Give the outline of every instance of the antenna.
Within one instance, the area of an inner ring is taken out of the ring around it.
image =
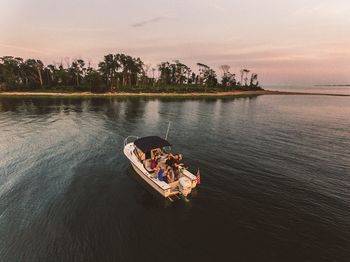
[[[165,139],[166,141],[167,139],[170,128],[171,123],[169,120],[169,122],[166,134]]]

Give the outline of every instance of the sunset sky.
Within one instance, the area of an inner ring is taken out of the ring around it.
[[[244,1],[228,0],[149,0],[145,1],[125,0],[62,0],[58,1],[36,0],[0,0],[0,56],[7,55],[38,58],[46,63],[59,62],[75,58],[90,60],[94,65],[108,53],[124,52],[133,56],[138,56],[154,66],[161,61],[178,59],[194,68],[196,62],[206,63],[219,71],[218,66],[224,64],[230,64],[233,72],[238,72],[241,67],[246,67],[259,74],[261,82],[266,85],[271,84],[295,85],[329,83],[350,83],[350,0],[344,0],[248,0]]]

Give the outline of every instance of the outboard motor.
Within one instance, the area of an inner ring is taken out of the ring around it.
[[[183,195],[186,197],[187,195],[191,193],[192,185],[191,180],[189,178],[182,176],[179,180],[179,185],[178,183],[179,190],[182,194]]]

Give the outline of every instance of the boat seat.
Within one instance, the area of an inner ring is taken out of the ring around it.
[[[151,169],[151,159],[147,159],[143,161],[143,165],[146,170],[150,173],[154,173],[154,170]]]

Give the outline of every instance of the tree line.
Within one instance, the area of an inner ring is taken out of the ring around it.
[[[87,64],[83,59],[66,60],[66,63],[52,64],[45,65],[41,60],[35,59],[24,59],[19,57],[7,56],[0,57],[0,90],[35,90],[52,89],[100,92],[143,91],[177,91],[184,92],[188,91],[195,92],[195,91],[206,92],[218,90],[254,90],[261,89],[259,86],[258,75],[247,69],[242,69],[239,75],[230,72],[230,65],[224,65],[220,66],[222,77],[220,82],[216,73],[211,67],[202,63],[197,63],[198,69],[197,73],[193,71],[190,67],[177,60],[170,62],[161,62],[156,68],[144,63],[140,58],[136,58],[128,55],[118,53],[105,55],[103,61],[99,62],[97,68],[92,67],[90,63]]]

